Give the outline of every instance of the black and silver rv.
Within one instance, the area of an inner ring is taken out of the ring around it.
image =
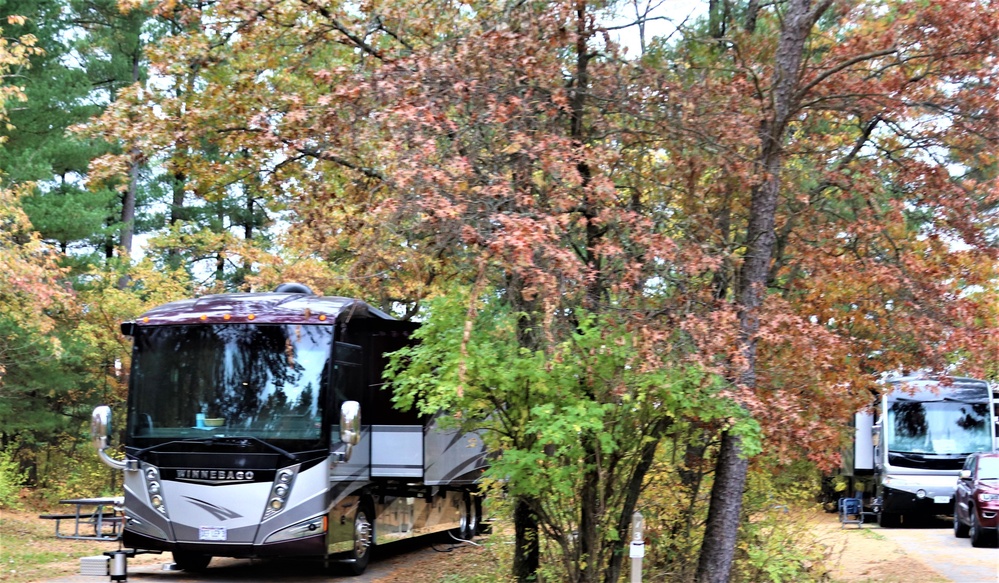
[[[307,557],[347,563],[356,574],[365,569],[373,545],[448,529],[468,538],[478,530],[481,507],[475,487],[485,463],[485,449],[478,435],[439,430],[434,419],[395,409],[382,380],[388,353],[410,344],[416,324],[400,321],[357,299],[317,296],[303,286],[291,284],[272,292],[212,295],[165,304],[121,325],[123,333],[134,339],[123,437],[125,460],[117,460],[106,453],[111,433],[111,410],[105,405],[94,410],[93,435],[103,461],[124,472],[123,547],[136,551],[171,551],[178,567],[191,570],[205,568],[212,557]]]

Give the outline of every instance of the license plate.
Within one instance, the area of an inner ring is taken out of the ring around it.
[[[227,541],[227,531],[226,527],[209,527],[203,526],[199,528],[199,540],[204,541]]]
[[[934,503],[941,504],[949,504],[951,501],[951,497],[947,496],[934,496]]]

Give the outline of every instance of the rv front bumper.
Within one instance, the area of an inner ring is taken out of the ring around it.
[[[930,477],[918,476],[886,476],[881,482],[882,511],[894,514],[903,514],[916,513],[924,515],[951,514],[953,509],[954,481],[954,476],[934,476]]]
[[[240,558],[287,557],[301,556],[320,557],[325,556],[325,533],[319,533],[313,536],[265,544],[240,544],[218,543],[174,542],[151,537],[131,531],[126,528],[123,534],[122,541],[124,547],[144,550],[177,551],[213,556]]]

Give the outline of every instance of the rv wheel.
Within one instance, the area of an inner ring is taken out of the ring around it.
[[[350,561],[347,565],[350,572],[354,575],[361,575],[365,570],[369,561],[374,538],[373,533],[374,527],[373,523],[374,515],[368,504],[362,504],[355,515],[354,524],[354,546],[350,553]]]
[[[462,538],[469,540],[478,534],[479,530],[479,525],[481,510],[481,504],[477,496],[465,493],[465,505],[467,513],[463,531]]]
[[[206,555],[188,552],[176,551],[172,552],[174,562],[179,569],[186,571],[202,571],[206,569],[212,558],[210,555]]]
[[[451,530],[450,533],[454,538],[461,540],[466,540],[470,538],[469,533],[470,508],[469,500],[469,496],[466,492],[460,499],[458,506],[458,524],[457,528]]]
[[[882,511],[878,516],[878,524],[883,528],[896,528],[900,526],[902,521],[902,515],[895,513],[891,513]]]

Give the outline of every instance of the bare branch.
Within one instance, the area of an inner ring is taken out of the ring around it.
[[[795,96],[796,103],[800,99],[815,87],[830,77],[856,64],[899,52],[896,46],[889,48],[858,55],[839,64],[823,72],[810,82],[799,89]]]

